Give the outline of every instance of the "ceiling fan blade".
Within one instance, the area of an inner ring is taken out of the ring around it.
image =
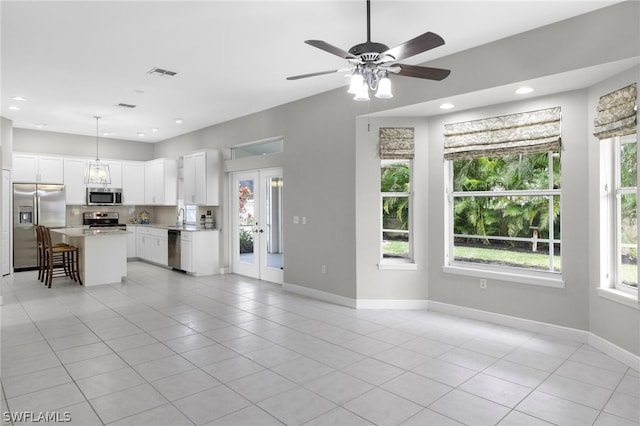
[[[444,40],[437,34],[431,32],[427,32],[406,42],[381,53],[380,57],[389,56],[393,57],[393,61],[401,60],[429,50],[442,45],[445,44]]]
[[[321,40],[305,40],[305,43],[345,59],[356,59],[356,56],[342,49],[325,42]]]
[[[399,64],[395,63],[392,67],[388,68],[389,71],[397,73],[399,75],[426,79],[437,80],[442,80],[448,76],[451,71],[447,69],[434,68],[403,64]],[[400,67],[399,71],[394,70],[395,67]]]
[[[296,80],[311,77],[328,74],[335,73],[340,71],[342,70],[327,70],[329,71],[324,71],[306,74],[293,76],[285,78],[288,80]]]

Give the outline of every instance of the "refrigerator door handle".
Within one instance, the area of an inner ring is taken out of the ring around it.
[[[35,211],[35,217],[33,222],[35,226],[36,225],[40,224],[40,197],[37,192],[34,195],[33,205],[35,206],[34,213]]]

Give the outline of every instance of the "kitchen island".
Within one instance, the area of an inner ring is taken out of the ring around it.
[[[84,285],[89,286],[120,282],[127,274],[127,231],[118,229],[72,228],[58,228],[50,231],[61,234],[63,242],[78,247],[79,253],[80,276]]]

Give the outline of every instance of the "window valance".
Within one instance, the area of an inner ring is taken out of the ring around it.
[[[380,159],[414,159],[414,128],[410,127],[384,127],[380,128],[379,135]]]
[[[552,151],[560,150],[561,144],[561,107],[545,109],[503,116],[450,124],[445,124],[444,160],[468,159],[516,154]]]
[[[600,139],[606,139],[617,136],[623,136],[635,133],[637,124],[637,87],[635,83],[601,97],[597,107],[597,114],[594,123],[594,135]]]

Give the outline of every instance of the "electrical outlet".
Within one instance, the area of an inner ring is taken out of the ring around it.
[[[321,268],[321,270],[322,274],[326,274],[326,265],[322,265]]]
[[[487,288],[487,280],[485,279],[480,279],[480,287],[482,290],[486,290]]]
[[[295,224],[299,224],[299,216],[293,216],[293,223]]]

